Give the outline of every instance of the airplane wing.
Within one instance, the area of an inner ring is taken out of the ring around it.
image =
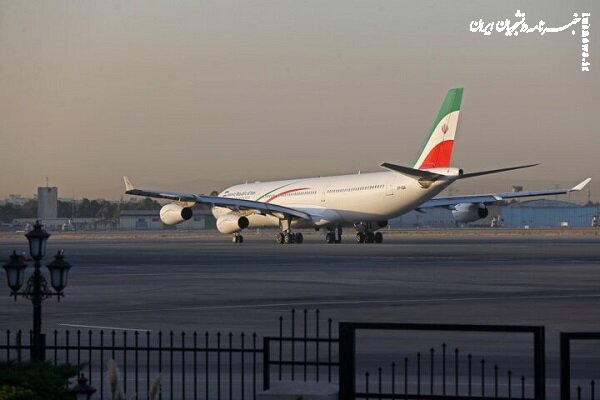
[[[553,189],[537,191],[529,191],[513,192],[493,194],[480,194],[461,196],[440,197],[432,199],[420,205],[417,209],[418,210],[425,208],[440,207],[452,208],[452,206],[462,203],[473,203],[492,204],[499,201],[516,198],[565,194],[570,192],[582,190],[592,179],[588,178],[570,189]]]
[[[310,215],[302,211],[274,204],[255,201],[197,194],[193,194],[142,189],[136,189],[125,175],[124,179],[126,188],[125,194],[156,198],[160,198],[183,202],[193,202],[213,206],[224,207],[236,211],[244,210],[263,215],[269,214],[281,219],[291,218],[310,219]]]

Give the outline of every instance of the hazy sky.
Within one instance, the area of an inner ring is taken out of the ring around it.
[[[128,175],[136,186],[203,193],[239,182],[379,170],[381,161],[410,165],[420,150],[447,89],[457,86],[466,88],[452,164],[468,171],[539,162],[541,167],[462,182],[454,186],[456,193],[508,190],[513,183],[532,189],[574,184],[591,175],[593,199],[600,201],[600,8],[597,1],[322,1],[222,1],[0,1],[0,199],[11,193],[30,194],[49,177],[50,184],[59,187],[59,196],[119,198],[123,190],[121,175]],[[530,27],[543,19],[549,28],[569,24],[574,13],[590,12],[590,72],[581,72],[581,25],[560,33],[532,33],[509,37],[496,32],[489,36],[468,31],[471,20],[516,20],[516,10],[525,11]],[[573,199],[586,200],[587,193]]]

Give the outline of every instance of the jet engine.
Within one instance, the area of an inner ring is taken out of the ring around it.
[[[229,213],[221,216],[217,219],[216,224],[218,230],[222,233],[233,233],[241,231],[249,226],[249,221],[247,217],[239,215],[235,213]]]
[[[489,212],[487,208],[484,204],[470,203],[460,203],[455,206],[452,214],[455,220],[460,223],[467,223],[482,219],[487,217]]]
[[[176,203],[171,203],[162,207],[160,211],[160,218],[164,224],[169,225],[173,225],[178,224],[186,220],[188,220],[192,217],[193,213],[192,209],[190,207],[186,207]]]

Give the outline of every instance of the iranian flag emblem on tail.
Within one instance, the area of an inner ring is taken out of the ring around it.
[[[449,90],[431,129],[429,137],[421,153],[413,167],[419,169],[424,169],[449,167],[459,117],[459,113],[463,92],[463,88],[455,88]]]

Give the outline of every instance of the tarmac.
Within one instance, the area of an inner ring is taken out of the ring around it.
[[[57,249],[64,249],[66,258],[72,265],[69,283],[60,303],[48,298],[43,304],[43,330],[103,329],[163,331],[256,333],[260,335],[277,335],[280,315],[284,317],[285,330],[289,329],[291,309],[296,309],[297,330],[301,331],[304,308],[312,330],[315,308],[320,310],[322,329],[327,318],[332,318],[334,332],[339,321],[466,324],[491,324],[545,326],[549,377],[557,378],[558,334],[565,331],[600,331],[600,237],[597,230],[568,234],[563,231],[515,232],[449,230],[426,232],[405,232],[386,234],[383,244],[356,244],[352,235],[346,235],[342,244],[326,244],[318,234],[307,235],[304,244],[280,245],[275,243],[272,232],[246,234],[244,244],[231,243],[229,236],[183,233],[65,233],[53,235],[49,241],[46,263]],[[30,302],[20,298],[14,303],[2,278],[5,296],[0,298],[0,329],[31,329],[31,308]],[[528,341],[504,338],[483,339],[474,349],[479,350],[491,345],[498,361],[508,357],[519,358],[523,368],[529,367]],[[380,358],[387,360],[391,344],[401,340],[393,335],[375,340],[381,333],[376,332],[365,336],[362,357],[369,364]],[[473,338],[408,334],[401,339],[410,351],[429,350],[430,342],[419,343],[426,336],[438,345],[443,341],[450,347],[473,342]],[[27,251],[27,241],[19,234],[0,234],[0,254]],[[598,362],[598,356],[590,356],[588,361]]]

